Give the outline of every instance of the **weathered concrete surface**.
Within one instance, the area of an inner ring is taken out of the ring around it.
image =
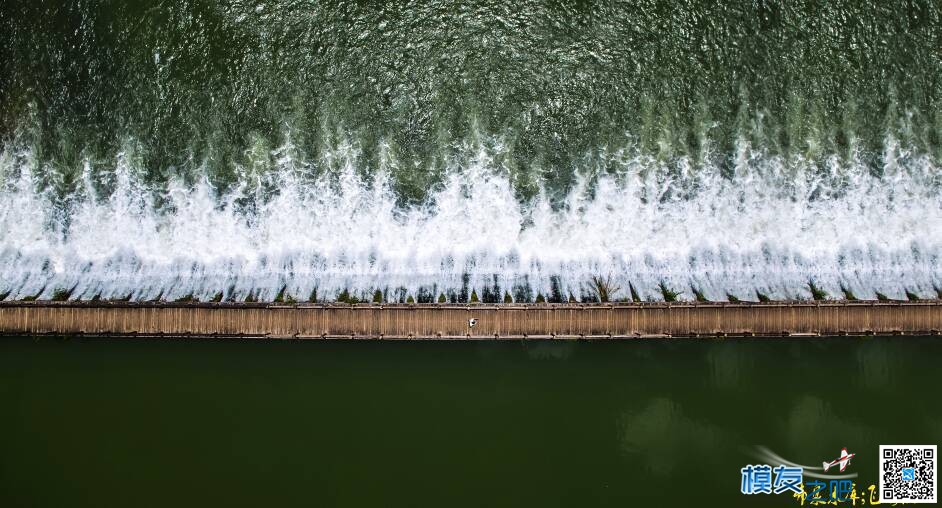
[[[673,303],[448,305],[444,304],[288,304],[214,303],[43,302],[0,302],[0,335],[170,336],[288,338],[411,339],[629,338],[646,337],[758,336],[854,335],[877,334],[939,334],[942,329],[942,301],[892,302],[821,302],[729,303]],[[469,326],[469,319],[477,319],[474,327]]]

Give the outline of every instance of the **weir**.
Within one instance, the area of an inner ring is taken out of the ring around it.
[[[819,301],[747,303],[655,303],[486,305],[414,304],[299,304],[116,302],[0,302],[0,334],[9,335],[278,338],[287,339],[604,339],[746,336],[825,336],[887,334],[938,335],[942,329],[942,300],[893,302]]]
[[[20,301],[385,302],[592,302],[601,300],[746,302],[823,300],[896,301],[942,299],[942,94],[941,11],[935,2],[797,2],[774,6],[752,1],[690,3],[659,10],[638,2],[580,6],[537,0],[507,9],[506,2],[431,2],[376,6],[372,2],[271,0],[260,2],[172,2],[150,10],[125,2],[22,2],[0,18],[4,68],[0,75],[0,300]]]

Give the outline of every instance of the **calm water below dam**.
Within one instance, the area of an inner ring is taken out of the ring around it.
[[[10,337],[0,341],[0,444],[0,505],[9,507],[208,506],[798,506],[798,501],[785,495],[748,497],[740,494],[740,468],[757,462],[755,445],[762,445],[791,462],[812,465],[833,459],[843,446],[858,454],[846,472],[859,474],[858,488],[877,483],[877,451],[880,444],[929,444],[942,442],[942,409],[937,402],[942,379],[942,342],[934,338],[877,338],[830,339],[592,342],[433,343],[31,339]]]

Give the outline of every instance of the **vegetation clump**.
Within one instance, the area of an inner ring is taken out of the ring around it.
[[[561,280],[559,276],[550,276],[550,294],[546,298],[547,302],[552,303],[562,303],[565,301],[563,296]]]
[[[496,280],[494,287],[490,287],[485,285],[482,289],[481,300],[484,303],[498,303],[501,301],[500,288],[496,284]]]
[[[546,300],[542,293],[537,293],[536,300],[535,298],[535,303],[546,303]]]
[[[634,302],[640,302],[642,301],[639,294],[631,283],[629,283],[629,288],[631,296],[631,300]]]
[[[480,303],[476,290],[472,290],[469,302],[472,303]]]
[[[352,294],[346,288],[336,297],[336,302],[340,303],[355,304],[361,303],[361,300],[356,296]]]
[[[52,297],[52,301],[67,301],[71,295],[72,289],[61,288],[57,288],[54,292]]]
[[[823,300],[827,299],[827,293],[822,289],[815,285],[813,281],[809,281],[808,285],[814,300]]]
[[[383,303],[384,300],[382,290],[381,292],[379,289],[375,290],[373,294],[372,303]]]
[[[274,299],[274,303],[280,303],[293,304],[298,302],[288,293],[287,294],[286,287],[284,285]]]
[[[659,285],[662,294],[665,302],[676,302],[679,295],[679,293],[674,291],[667,287],[663,280]]]
[[[515,286],[513,290],[512,296],[513,302],[529,302],[533,301],[533,295],[532,290],[529,284],[525,282],[525,284]]]
[[[707,302],[709,301],[705,296],[702,290],[696,288],[692,288],[696,302]]]
[[[395,301],[399,303],[406,303],[408,295],[408,291],[406,287],[401,286],[395,290]]]
[[[34,295],[25,296],[20,300],[24,301],[36,301],[42,294],[45,290],[46,288],[45,286],[38,290]]]
[[[417,303],[434,303],[435,299],[433,292],[429,289],[425,287],[420,287],[417,291],[414,298]]]
[[[470,280],[470,274],[464,273],[462,276],[462,285],[460,291],[456,294],[455,299],[455,303],[459,302],[464,303],[468,302],[469,294],[468,292]]]
[[[844,295],[845,300],[852,301],[854,301],[859,300],[858,299],[852,291],[843,286],[841,286],[841,290]]]
[[[610,273],[607,277],[593,276],[591,280],[591,287],[599,301],[603,303],[611,301],[612,298],[621,288],[614,283],[614,282]]]

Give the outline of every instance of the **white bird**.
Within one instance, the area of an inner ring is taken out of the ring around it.
[[[473,328],[477,322],[477,319],[471,318],[473,319],[469,319],[468,324],[469,322],[469,328]]]

